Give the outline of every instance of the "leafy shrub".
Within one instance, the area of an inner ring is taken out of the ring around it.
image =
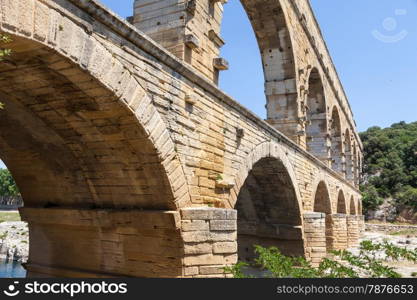
[[[364,198],[367,198],[368,206],[364,205],[364,209],[372,209],[378,202],[378,197],[396,199],[396,206],[406,205],[408,206],[417,207],[416,193],[417,185],[417,122],[411,123],[399,122],[388,128],[382,129],[379,127],[371,127],[367,131],[360,134],[364,147],[364,175],[366,185],[362,187]],[[375,188],[370,190],[369,186]]]
[[[0,169],[0,196],[7,196],[12,197],[19,196],[20,194],[17,186],[9,170],[5,169]]]
[[[417,208],[417,188],[414,188],[410,186],[406,186],[400,193],[398,193],[396,198],[397,198],[398,203],[402,205],[411,206]]]
[[[266,275],[263,277],[278,278],[358,278],[362,277],[371,278],[398,278],[402,276],[393,269],[385,264],[389,261],[397,261],[404,260],[417,263],[417,249],[410,250],[396,246],[386,242],[380,243],[373,243],[369,241],[365,241],[360,244],[359,254],[356,255],[346,250],[333,252],[334,259],[324,258],[317,268],[313,267],[306,259],[298,257],[289,257],[282,254],[276,247],[266,248],[259,246],[255,246],[255,252],[258,256],[254,262],[253,267],[264,270]],[[225,270],[230,273],[236,278],[246,278],[250,277],[245,274],[245,268],[252,266],[246,263],[239,262],[238,264]],[[383,258],[378,258],[382,254]]]
[[[383,198],[379,196],[377,189],[372,185],[366,185],[361,187],[363,206],[366,210],[372,209],[376,209],[379,206],[384,202]]]

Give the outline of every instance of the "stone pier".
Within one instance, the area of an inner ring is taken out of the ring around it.
[[[348,244],[347,220],[346,214],[334,214],[326,216],[330,225],[330,233],[328,237],[327,236],[328,242],[328,251],[335,250],[339,250],[346,249]]]
[[[232,209],[222,209],[202,207],[203,208],[189,208],[181,210],[182,219],[181,224],[185,255],[184,260],[184,267],[185,277],[202,277],[206,278],[213,277],[229,277],[225,272],[224,268],[236,264],[238,259],[237,248],[237,211]]]
[[[348,215],[347,218],[348,241],[348,248],[357,247],[359,243],[359,233],[360,235],[359,228],[359,220],[358,216],[354,215]]]
[[[308,260],[311,261],[312,265],[318,265],[326,255],[326,231],[325,224],[326,218],[324,213],[309,212],[304,214],[304,227],[305,249],[305,255]]]

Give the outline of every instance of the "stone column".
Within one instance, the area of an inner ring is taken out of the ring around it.
[[[356,247],[358,246],[359,238],[359,227],[358,216],[354,215],[348,215],[347,217],[347,221],[348,241],[348,246],[349,248]]]
[[[346,249],[348,245],[347,228],[347,220],[345,214],[334,214],[332,215],[327,215],[327,221],[329,224],[329,233],[327,237],[328,243],[328,251],[335,250],[341,250]]]
[[[181,220],[182,235],[184,242],[184,248],[185,254],[183,262],[184,268],[184,277],[206,278],[211,277],[231,277],[224,272],[224,267],[236,264],[238,259],[237,236],[237,211],[232,209],[221,209],[205,207],[200,208],[187,208],[181,210],[182,222]]]
[[[323,258],[326,257],[326,244],[325,213],[309,212],[303,214],[304,224],[305,253],[306,258],[311,262],[313,266],[319,265]]]

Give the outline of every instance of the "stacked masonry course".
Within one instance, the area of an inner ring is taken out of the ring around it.
[[[29,276],[52,276],[227,277],[222,267],[253,258],[253,244],[279,247],[286,255],[303,255],[316,264],[332,249],[356,244],[363,224],[361,199],[358,187],[361,173],[362,149],[349,105],[307,0],[291,1],[242,1],[252,23],[259,45],[264,67],[268,120],[264,122],[217,88],[218,74],[228,65],[218,54],[223,41],[219,34],[224,1],[135,1],[134,26],[116,16],[96,1],[54,0],[0,0],[1,30],[11,36],[13,55],[0,63],[0,95],[5,107],[0,113],[0,156],[10,169],[20,188],[26,206],[20,212],[30,227],[30,256],[27,266]],[[135,27],[149,33],[149,37]]]

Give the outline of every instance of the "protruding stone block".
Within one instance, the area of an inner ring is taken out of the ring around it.
[[[213,41],[216,45],[216,46],[220,48],[224,46],[225,45],[225,41],[213,30],[210,30],[208,34],[211,41]]]
[[[185,43],[189,48],[194,49],[198,48],[200,45],[200,43],[196,36],[192,34],[189,34],[185,36]]]
[[[214,68],[215,68],[222,71],[224,70],[228,70],[229,68],[229,64],[227,60],[223,58],[215,58],[213,61]]]

